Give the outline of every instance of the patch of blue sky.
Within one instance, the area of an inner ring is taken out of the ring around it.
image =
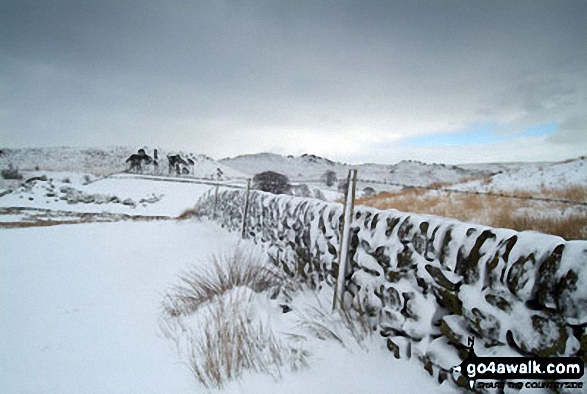
[[[495,124],[477,124],[472,126],[468,129],[463,131],[448,133],[438,133],[409,138],[402,141],[403,144],[409,146],[463,146],[480,145],[498,143],[519,138],[538,137],[543,137],[551,135],[558,131],[558,124],[554,122],[532,126],[518,133],[512,134],[504,134],[496,132],[501,128]]]

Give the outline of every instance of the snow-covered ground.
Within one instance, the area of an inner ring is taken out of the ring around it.
[[[102,179],[88,178],[93,181],[88,184],[86,178],[73,173],[34,172],[35,177],[46,177],[22,184],[15,188],[13,192],[0,198],[0,209],[13,207],[28,208],[40,208],[54,210],[76,212],[109,213],[133,215],[177,217],[185,210],[193,206],[201,194],[210,189],[211,185],[194,182],[187,179],[176,179],[172,178],[155,180],[141,179],[125,174]]]
[[[168,342],[157,329],[162,294],[181,269],[237,241],[234,236],[212,225],[177,222],[117,222],[0,230],[0,364],[2,368],[0,379],[0,392],[8,394],[29,393],[179,393],[197,392],[197,387],[191,375]]]
[[[244,178],[245,174],[226,166],[203,154],[195,154],[190,152],[165,150],[160,148],[146,146],[133,148],[122,146],[102,148],[74,148],[68,147],[0,149],[0,169],[5,169],[11,164],[21,170],[32,171],[36,169],[46,171],[72,171],[80,173],[88,173],[101,176],[126,170],[129,166],[125,161],[140,148],[144,149],[147,155],[154,157],[154,150],[158,149],[158,172],[162,174],[168,174],[168,162],[165,155],[181,154],[181,158],[193,160],[194,165],[189,167],[190,173],[184,177],[211,178],[217,178],[217,168],[222,170],[224,178]],[[151,164],[145,170],[149,172],[156,171]]]
[[[192,219],[185,221],[124,221],[0,229],[0,339],[0,393],[189,393],[206,391],[191,374],[185,348],[179,350],[161,329],[162,305],[166,292],[186,270],[210,265],[210,255],[224,253],[243,243],[236,234],[227,232],[213,224]],[[226,393],[378,392],[392,386],[398,392],[409,392],[415,389],[429,391],[455,392],[456,388],[447,383],[439,387],[415,360],[396,360],[375,333],[366,351],[358,348],[344,348],[334,341],[308,338],[305,346],[309,352],[307,366],[297,371],[284,370],[280,379],[263,374],[245,373],[242,378],[212,391]],[[129,176],[100,179],[73,173],[45,173],[30,174],[40,178],[0,198],[0,207],[5,210],[17,207],[28,208],[57,222],[77,213],[119,214],[174,217],[192,206],[197,198],[209,189],[210,185],[133,178]],[[305,335],[299,327],[299,314],[283,314],[277,302],[261,295],[249,302],[249,307],[269,318],[267,328],[283,339]],[[0,222],[15,223],[24,219],[17,214],[0,215]],[[303,294],[290,304],[296,309],[308,300]],[[100,196],[117,197],[119,202],[103,202]],[[150,196],[158,197],[146,203],[137,202]],[[127,199],[137,203],[133,205],[121,203]]]
[[[191,219],[186,221],[126,221],[33,227],[0,230],[0,393],[12,394],[29,393],[57,394],[72,393],[182,393],[205,392],[190,371],[184,349],[178,349],[161,331],[162,302],[167,291],[185,270],[210,265],[210,254],[221,254],[243,243],[236,234],[227,232],[213,224]],[[446,383],[440,386],[428,376],[417,361],[395,360],[375,333],[366,351],[358,348],[344,348],[335,341],[309,338],[305,346],[309,350],[308,365],[297,371],[284,370],[280,379],[261,374],[246,373],[237,381],[228,382],[218,393],[333,393],[380,392],[392,387],[397,391],[455,392],[456,388]],[[134,207],[118,203],[45,201],[49,181],[36,180],[31,189],[0,197],[0,203],[5,209],[16,206],[51,210],[58,220],[61,211],[110,213],[137,212],[147,216],[161,215],[174,216],[190,206],[209,186],[198,184],[147,180],[128,177],[106,179],[83,185],[85,177],[72,174],[61,174],[52,180],[55,190],[62,175],[69,175],[66,185],[81,190],[85,196],[114,195],[135,201],[148,195],[164,196],[154,202]],[[259,296],[253,307],[274,323],[266,326],[282,338],[300,334],[294,313],[283,314],[279,306],[265,296]],[[291,304],[295,309],[307,299],[303,296]],[[18,215],[5,215],[13,222],[19,220]],[[201,328],[196,325],[191,328],[197,332]]]
[[[587,159],[579,159],[560,163],[539,163],[532,165],[519,166],[508,171],[503,171],[485,180],[474,180],[455,185],[453,188],[459,190],[463,190],[485,192],[504,192],[516,190],[531,191],[539,191],[542,189],[562,189],[574,186],[587,186]]]
[[[274,171],[288,176],[292,181],[313,183],[320,180],[327,171],[333,171],[339,179],[346,178],[350,169],[358,169],[359,177],[365,186],[371,185],[370,181],[378,182],[376,187],[381,190],[387,190],[382,182],[425,186],[437,182],[456,182],[464,178],[478,177],[489,173],[492,171],[481,167],[468,169],[457,166],[450,166],[442,164],[428,164],[416,161],[402,161],[393,165],[376,164],[372,163],[352,165],[332,161],[328,159],[312,155],[304,155],[297,157],[268,153],[255,154],[238,156],[234,158],[221,159],[220,163],[251,176],[264,171]]]
[[[0,227],[11,227],[26,220],[33,228],[0,228],[0,393],[182,393],[205,392],[190,371],[184,349],[178,349],[161,330],[162,301],[170,286],[176,283],[183,270],[208,266],[211,254],[248,246],[235,234],[196,219],[178,221],[173,219],[193,206],[197,199],[211,188],[210,184],[197,183],[187,177],[180,179],[147,179],[124,174],[107,177],[129,151],[121,148],[105,150],[54,149],[3,151],[0,162],[2,170],[11,162],[21,167],[24,180],[0,180]],[[281,340],[306,336],[305,349],[309,351],[308,366],[296,372],[285,371],[278,380],[266,375],[247,373],[215,393],[283,393],[458,392],[452,384],[437,385],[416,360],[395,360],[375,332],[367,347],[369,351],[351,346],[344,347],[335,341],[313,338],[300,328],[298,311],[312,300],[302,293],[292,301],[293,312],[283,314],[276,302],[260,295],[251,298],[251,305]],[[503,173],[451,186],[465,190],[536,190],[545,187],[587,186],[587,166],[584,159],[558,164],[549,163],[458,167],[405,162],[392,166],[368,164],[359,166],[360,177],[376,181],[426,185],[436,182],[453,182],[498,171]],[[219,164],[227,174],[250,176],[267,169],[285,173],[294,179],[317,178],[332,167],[339,178],[345,177],[350,166],[310,156],[296,158],[259,155],[216,162],[201,155],[202,174]],[[111,222],[47,226],[33,226],[43,220],[79,222],[80,215],[88,214]],[[320,187],[329,201],[341,198],[335,187],[328,188],[322,183]],[[161,221],[125,221],[121,215],[165,219]],[[196,324],[191,328],[197,332],[201,327]]]
[[[237,244],[238,238],[212,224],[197,222],[120,222],[1,230],[0,279],[0,392],[7,394],[32,393],[56,394],[75,393],[192,393],[205,391],[194,379],[184,358],[180,357],[172,343],[163,337],[158,327],[164,293],[182,271],[194,265],[207,263],[210,253],[218,253]],[[325,341],[321,347],[313,349],[309,367],[303,370],[286,374],[279,382],[265,375],[248,375],[242,380],[228,385],[222,393],[334,393],[379,392],[393,387],[396,392],[424,391],[428,392],[441,390],[417,363],[395,360],[387,350],[375,347],[371,352],[357,351],[353,353]],[[454,392],[451,388],[445,387],[442,392]]]

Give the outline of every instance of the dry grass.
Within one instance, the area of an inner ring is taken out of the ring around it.
[[[353,308],[346,306],[341,302],[337,303],[338,307],[332,312],[328,303],[321,302],[317,296],[317,306],[307,305],[302,309],[295,312],[298,318],[298,327],[315,337],[322,340],[332,339],[344,347],[348,349],[355,345],[364,351],[368,351],[367,341],[372,338],[373,331],[371,322],[366,312],[360,308]]]
[[[175,218],[180,221],[181,221],[194,218],[200,218],[200,213],[197,209],[193,208],[189,208],[189,209],[184,210],[180,215]]]
[[[519,231],[530,230],[561,236],[566,239],[587,239],[587,213],[576,210],[569,209],[569,204],[503,197],[492,195],[482,195],[455,193],[440,191],[431,191],[420,189],[407,189],[397,193],[383,193],[373,197],[368,197],[357,200],[357,205],[365,205],[383,209],[396,209],[400,211],[441,216],[490,226],[514,229]],[[579,186],[575,186],[562,189],[555,189],[543,188],[538,194],[515,190],[507,194],[523,197],[536,197],[560,199],[581,202],[587,202],[587,187]]]
[[[287,278],[273,266],[261,264],[260,257],[237,250],[232,254],[212,257],[207,269],[194,269],[183,274],[180,279],[181,283],[173,287],[163,301],[163,317],[159,324],[164,335],[175,342],[180,353],[184,337],[186,349],[185,354],[190,369],[197,380],[204,386],[221,388],[226,382],[237,378],[247,371],[267,374],[275,378],[280,377],[284,368],[295,370],[307,365],[308,352],[295,343],[280,341],[259,317],[248,312],[252,307],[257,294],[275,288],[288,287]]]
[[[231,299],[228,303],[221,299],[213,305],[204,321],[202,333],[196,336],[192,336],[189,341],[188,359],[190,368],[195,378],[206,387],[216,387],[221,388],[225,382],[238,378],[243,372],[248,371],[267,374],[275,378],[280,377],[284,368],[295,370],[307,366],[308,352],[295,346],[288,346],[276,338],[272,331],[259,322],[253,323],[248,321],[241,311],[247,307],[245,300]]]
[[[0,208],[0,228],[17,228],[40,227],[46,227],[70,224],[82,224],[100,222],[114,222],[127,220],[138,221],[170,220],[172,218],[165,216],[153,216],[101,213],[85,213],[33,208],[16,208]],[[4,215],[21,215],[20,221],[2,221]]]
[[[198,308],[216,298],[223,295],[233,289],[241,287],[246,287],[258,293],[283,285],[286,280],[284,273],[271,265],[260,264],[255,256],[237,250],[232,254],[211,257],[211,262],[203,269],[199,267],[183,273],[180,279],[181,283],[173,287],[165,299],[163,304],[164,312],[170,316],[188,315],[194,313]]]

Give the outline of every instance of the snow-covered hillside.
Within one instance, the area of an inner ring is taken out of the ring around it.
[[[218,162],[206,155],[180,151],[171,151],[148,147],[131,148],[118,146],[119,147],[95,148],[70,148],[72,147],[0,149],[0,169],[4,169],[11,165],[22,170],[32,170],[37,169],[51,171],[69,171],[87,173],[97,175],[103,175],[125,171],[130,166],[124,162],[140,148],[144,149],[149,156],[154,157],[154,149],[158,150],[159,171],[164,174],[168,173],[166,154],[180,154],[182,158],[194,160],[194,165],[190,169],[190,176],[201,178],[216,178],[218,167],[222,170],[224,178],[244,178],[245,175]],[[154,172],[153,167],[149,165],[148,172]]]
[[[504,192],[515,190],[534,191],[539,191],[542,189],[560,189],[575,186],[587,186],[587,159],[583,158],[559,163],[539,163],[511,166],[509,170],[503,170],[489,178],[474,180],[457,185],[454,188],[461,190],[471,190],[483,192],[495,191]]]
[[[281,155],[270,153],[260,153],[222,159],[220,162],[241,172],[252,175],[265,171],[274,171],[285,175],[295,182],[320,181],[321,177],[328,171],[334,171],[339,179],[347,176],[349,169],[357,169],[359,179],[372,181],[425,186],[437,182],[456,182],[464,178],[477,177],[491,173],[491,170],[480,168],[467,169],[457,166],[449,166],[442,164],[428,164],[416,161],[402,161],[393,165],[376,164],[372,163],[353,165],[332,161],[328,159],[313,155],[303,155],[298,157]]]

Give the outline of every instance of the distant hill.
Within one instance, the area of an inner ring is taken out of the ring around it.
[[[67,171],[103,175],[126,170],[128,166],[125,162],[130,155],[137,152],[138,148],[133,148],[117,146],[104,148],[76,148],[68,147],[0,149],[0,168],[7,168],[9,163],[22,170],[32,170],[37,169],[50,171]],[[166,151],[158,148],[159,164],[162,172],[166,173],[168,164],[165,156],[169,153],[179,153],[184,158],[191,158],[195,163],[192,175],[198,177],[216,177],[217,168],[221,168],[226,178],[245,178],[246,175],[224,165],[205,155],[185,152]],[[148,155],[153,156],[153,148],[143,147]]]
[[[428,164],[416,161],[402,161],[393,165],[374,164],[374,163],[355,165],[337,162],[316,155],[286,156],[270,153],[261,153],[236,156],[238,157],[221,159],[220,163],[251,176],[264,171],[274,171],[286,175],[293,181],[318,181],[325,172],[334,171],[339,179],[347,176],[349,169],[357,169],[359,178],[363,180],[371,180],[381,182],[399,183],[411,185],[426,186],[436,182],[457,182],[465,178],[478,177],[492,173],[491,169],[475,168],[466,168],[441,164]]]
[[[454,183],[465,182],[458,187],[467,190],[503,190],[515,188],[535,189],[541,185],[552,187],[560,185],[587,184],[586,174],[587,168],[585,158],[579,158],[560,163],[497,163],[452,165],[424,163],[419,161],[407,160],[391,165],[371,163],[356,165],[338,162],[315,155],[287,156],[271,153],[262,153],[242,155],[217,161],[206,155],[187,152],[175,152],[157,148],[159,156],[160,173],[167,173],[167,162],[166,155],[170,153],[179,153],[185,158],[191,158],[195,163],[191,176],[202,178],[212,178],[216,176],[217,168],[221,169],[225,177],[230,179],[251,177],[258,173],[266,171],[273,171],[286,175],[293,183],[304,183],[325,189],[336,190],[336,185],[327,189],[322,180],[326,171],[333,171],[339,180],[347,177],[349,169],[357,169],[360,190],[366,187],[372,187],[377,191],[402,189],[391,185],[426,186],[436,183]],[[137,147],[116,146],[101,148],[76,148],[68,147],[46,148],[20,148],[16,149],[0,148],[0,169],[6,169],[11,164],[23,171],[32,171],[36,169],[48,171],[62,171],[102,175],[125,171],[128,167],[125,161],[130,155],[137,152]],[[153,147],[145,147],[147,154],[153,156]]]

